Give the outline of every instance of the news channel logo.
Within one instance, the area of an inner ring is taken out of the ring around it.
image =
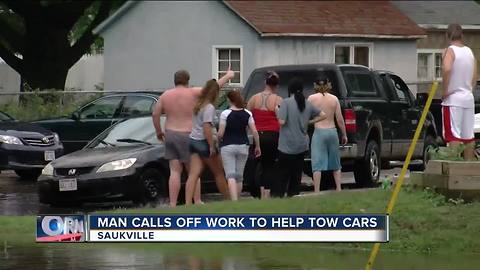
[[[39,242],[85,242],[85,230],[86,232],[85,222],[86,218],[82,215],[38,215],[37,218],[36,241]]]

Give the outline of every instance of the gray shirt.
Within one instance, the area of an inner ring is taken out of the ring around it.
[[[213,123],[216,111],[214,106],[212,104],[208,104],[202,108],[198,113],[198,114],[193,116],[193,125],[192,130],[189,137],[195,140],[205,140],[205,136],[203,130],[203,124],[206,123]]]
[[[308,127],[308,121],[319,115],[321,111],[313,106],[309,101],[305,100],[305,108],[303,112],[299,110],[296,102],[293,96],[283,100],[277,113],[277,118],[286,122],[280,129],[279,138],[278,150],[286,154],[299,154],[308,151],[309,147],[309,138],[307,133]]]

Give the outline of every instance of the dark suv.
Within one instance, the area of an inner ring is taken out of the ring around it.
[[[399,76],[387,71],[375,71],[363,66],[353,65],[318,64],[310,65],[294,65],[265,67],[254,70],[248,80],[243,90],[243,95],[246,99],[263,90],[265,84],[264,75],[267,70],[273,70],[279,74],[280,78],[278,94],[283,97],[287,97],[287,87],[290,80],[297,76],[303,81],[306,96],[313,94],[313,83],[321,74],[329,78],[332,84],[332,94],[336,95],[340,102],[346,126],[349,143],[340,147],[343,171],[354,171],[356,183],[360,186],[369,186],[378,182],[381,168],[389,166],[389,161],[396,160],[404,160],[422,112],[422,108],[417,103],[409,88]],[[435,144],[437,133],[433,116],[429,114],[416,148],[413,158],[424,159],[427,146]],[[310,159],[306,157],[305,173],[311,175]],[[313,127],[309,131],[312,136]]]
[[[157,100],[161,92],[120,92],[113,94],[109,94],[94,100],[81,107],[69,116],[60,118],[39,120],[34,122],[39,125],[58,134],[63,144],[65,154],[67,154],[81,149],[91,140],[107,128],[121,119],[151,115],[152,109]]]

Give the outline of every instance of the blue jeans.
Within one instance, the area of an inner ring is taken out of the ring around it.
[[[328,129],[315,129],[312,139],[311,146],[311,155],[312,171],[314,172],[332,170],[334,171],[342,169],[341,168],[339,146],[339,141],[337,132],[336,128],[332,128]]]

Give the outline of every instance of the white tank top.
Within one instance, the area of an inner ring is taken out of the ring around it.
[[[443,102],[442,105],[447,106],[451,106],[467,108],[474,108],[474,98],[472,92],[472,83],[474,68],[474,57],[470,48],[466,46],[461,47],[454,45],[448,46],[453,50],[455,57],[451,71],[449,84],[447,89],[450,94]]]

